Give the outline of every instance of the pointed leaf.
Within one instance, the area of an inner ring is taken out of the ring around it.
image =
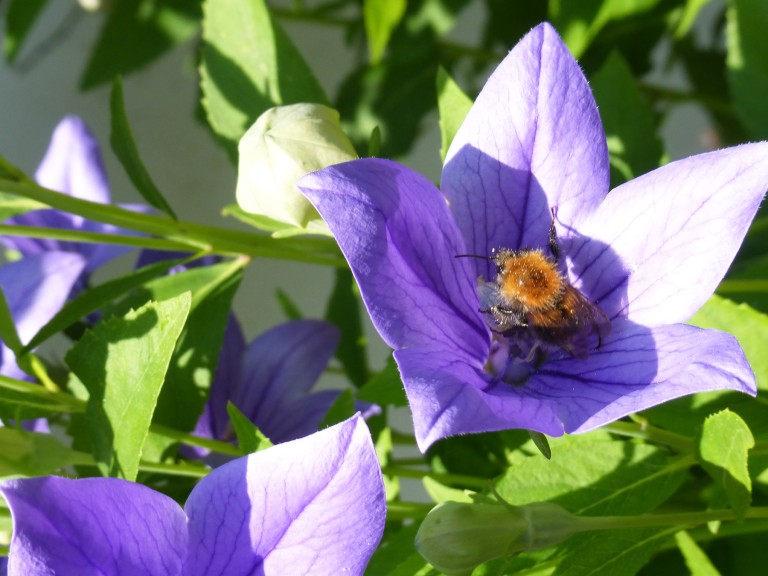
[[[440,158],[444,163],[447,152],[454,137],[472,105],[472,101],[443,68],[439,67],[437,73],[437,89],[439,120],[441,139]]]
[[[723,490],[736,517],[742,520],[751,502],[751,481],[748,469],[748,451],[755,445],[750,429],[738,415],[726,409],[711,416],[705,420],[699,441],[698,451],[702,466]]]
[[[292,42],[271,16],[264,0],[206,0],[204,4],[202,64],[200,70],[203,95],[202,103],[213,131],[220,137],[233,161],[237,156],[237,143],[246,130],[262,112],[273,106],[303,102],[327,104],[327,99],[319,83]]]
[[[87,388],[90,394],[86,410],[86,418],[96,459],[104,474],[135,480],[143,446],[174,348],[190,311],[191,297],[187,292],[175,298],[159,302],[150,302],[121,318],[107,317],[85,334],[66,356],[67,364]]]
[[[375,404],[382,406],[388,406],[403,407],[408,405],[403,385],[396,364],[391,356],[389,356],[385,367],[380,371],[372,376],[368,382],[359,390],[357,396],[358,400]]]
[[[175,220],[177,220],[175,213],[154,183],[140,157],[129,123],[125,110],[122,81],[118,75],[113,82],[110,100],[111,118],[111,130],[110,143],[115,154],[122,164],[133,184],[149,204],[168,214]]]
[[[272,442],[232,403],[228,401],[227,406],[227,411],[243,454],[250,454],[273,446]]]
[[[363,0],[363,13],[366,32],[368,39],[370,58],[372,64],[378,63],[382,57],[393,31],[399,23],[405,13],[407,5],[407,0]]]

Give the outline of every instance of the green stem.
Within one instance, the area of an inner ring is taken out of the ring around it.
[[[405,478],[412,478],[421,479],[427,477],[431,478],[443,484],[460,484],[479,489],[485,489],[489,487],[490,480],[478,477],[446,473],[439,473],[392,466],[385,466],[381,469],[383,474]]]
[[[602,530],[629,529],[676,526],[695,526],[714,521],[738,520],[732,510],[711,510],[704,511],[664,514],[659,514],[643,516],[612,516],[592,517],[582,516],[578,517],[580,525],[579,531]],[[746,510],[745,519],[768,519],[768,507],[754,507]]]
[[[239,457],[243,455],[242,451],[237,447],[226,442],[197,436],[176,430],[159,424],[154,423],[150,426],[150,430],[154,433],[186,444],[203,448],[220,453]]]
[[[202,466],[185,463],[175,463],[171,464],[140,461],[139,468],[142,472],[155,473],[178,476],[198,478],[204,478],[211,470]]]
[[[603,426],[601,429],[608,432],[619,435],[647,440],[651,442],[668,446],[678,452],[683,453],[692,453],[695,447],[693,440],[685,436],[655,427],[646,423],[635,423],[618,421]]]
[[[176,221],[165,215],[146,214],[125,209],[116,206],[87,201],[56,192],[28,182],[17,182],[0,178],[0,191],[35,200],[53,208],[75,214],[91,220],[105,223],[159,237],[184,245],[188,251],[200,251],[228,256],[248,255],[255,257],[279,258],[312,263],[342,266],[344,262],[334,241],[330,238],[275,239],[267,235],[233,230],[182,221]]]
[[[64,241],[105,244],[112,244],[150,249],[172,251],[190,251],[190,244],[143,236],[130,236],[114,234],[87,232],[67,229],[0,224],[0,235],[9,236],[19,236],[31,238],[47,238]]]
[[[387,504],[387,520],[394,520],[423,519],[430,511],[435,506],[432,504],[394,501]]]

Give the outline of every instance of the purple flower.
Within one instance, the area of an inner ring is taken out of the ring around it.
[[[4,295],[22,343],[26,343],[58,312],[86,265],[84,258],[79,254],[51,251],[26,257],[18,261],[3,265],[0,269],[0,287]],[[13,353],[4,343],[0,341],[0,374],[14,378],[25,379],[30,378],[18,367]]]
[[[609,191],[609,168],[605,137],[592,94],[580,69],[551,25],[541,24],[520,41],[489,79],[452,143],[441,179],[442,194],[427,180],[395,162],[364,158],[307,175],[299,185],[327,222],[352,268],[373,322],[395,355],[412,410],[417,441],[422,451],[439,438],[459,434],[521,427],[554,436],[591,430],[626,415],[686,394],[726,388],[755,394],[754,376],[735,337],[682,324],[708,299],[727,270],[768,186],[768,143],[750,144],[679,160]],[[498,250],[539,249],[563,280],[606,315],[611,326],[601,327],[599,320],[575,335],[589,338],[589,346],[578,345],[573,334],[562,341],[536,326],[518,304],[498,301]],[[549,247],[553,213],[559,248],[556,260]],[[513,325],[499,328],[499,313]],[[490,258],[456,258],[467,253]]]
[[[110,193],[98,143],[81,118],[69,116],[62,119],[54,131],[48,150],[35,175],[36,181],[42,186],[80,199],[101,203],[110,203]],[[108,261],[126,252],[131,248],[114,245],[72,242],[49,239],[39,239],[20,237],[2,237],[2,243],[26,256],[49,251],[75,252],[85,257],[87,263],[84,273],[85,277]],[[10,219],[6,223],[13,224],[75,230],[87,232],[132,234],[114,226],[91,221],[79,216],[52,209],[31,211]],[[145,207],[127,206],[131,209],[146,211]]]
[[[362,418],[358,416],[313,435],[241,458],[212,471],[192,490],[183,510],[173,499],[144,486],[118,479],[102,478],[71,479],[47,477],[5,481],[0,487],[12,512],[14,527],[10,548],[8,574],[30,576],[54,574],[61,576],[140,574],[149,576],[243,574],[285,575],[362,574],[383,533],[386,510],[383,481],[370,435]]]
[[[225,440],[235,439],[226,408],[230,401],[274,443],[281,443],[314,433],[326,413],[341,392],[337,390],[310,391],[333,356],[339,340],[338,328],[328,323],[314,320],[300,320],[283,323],[261,334],[247,346],[239,324],[234,317],[230,317],[226,331],[216,374],[205,410],[198,422],[194,433],[201,436]],[[358,409],[378,411],[376,407],[361,404]]]

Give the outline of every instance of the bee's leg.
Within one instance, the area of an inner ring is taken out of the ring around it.
[[[549,239],[548,246],[551,253],[555,260],[559,262],[559,248],[557,238],[557,233],[555,225],[557,209],[557,207],[552,207],[551,212],[552,218],[549,233]]]
[[[539,350],[540,346],[540,342],[538,340],[534,342],[534,343],[527,355],[524,361],[527,363],[532,363],[533,360]]]

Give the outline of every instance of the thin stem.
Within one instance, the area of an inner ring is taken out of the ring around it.
[[[387,520],[423,519],[431,511],[434,506],[433,504],[394,501],[387,504]]]
[[[0,235],[9,236],[19,236],[31,238],[51,238],[63,241],[104,244],[111,244],[159,250],[174,251],[190,251],[190,244],[143,236],[131,236],[116,234],[89,232],[59,228],[52,228],[14,225],[0,224]]]
[[[241,449],[231,444],[217,440],[197,436],[176,430],[159,424],[154,423],[149,427],[153,433],[190,445],[199,447],[223,454],[235,456],[243,456]]]
[[[412,478],[421,479],[428,477],[443,484],[460,484],[480,489],[488,488],[489,484],[489,479],[464,475],[417,470],[393,466],[385,466],[381,469],[383,474],[405,478]]]
[[[183,463],[175,463],[171,464],[140,461],[139,468],[142,472],[155,473],[178,476],[198,478],[204,478],[211,470],[198,465]]]
[[[17,182],[0,178],[0,190],[19,196],[36,200],[53,208],[78,215],[88,219],[113,225],[160,237],[184,245],[186,250],[220,254],[227,256],[249,255],[256,257],[267,257],[338,266],[344,266],[344,261],[333,239],[325,238],[275,239],[267,235],[233,230],[183,221],[176,221],[167,216],[132,211],[115,206],[82,200],[41,187],[29,182]]]
[[[692,453],[694,450],[694,442],[689,438],[680,434],[661,429],[644,422],[638,423],[634,423],[617,421],[603,426],[602,430],[619,435],[636,438],[644,439],[654,443],[666,445],[681,453]]]
[[[673,526],[695,526],[714,521],[738,520],[732,510],[710,510],[704,511],[624,517],[620,516],[613,516],[593,517],[579,516],[580,531],[599,530],[629,529]],[[753,507],[746,511],[745,518],[750,519],[768,519],[768,507]]]

